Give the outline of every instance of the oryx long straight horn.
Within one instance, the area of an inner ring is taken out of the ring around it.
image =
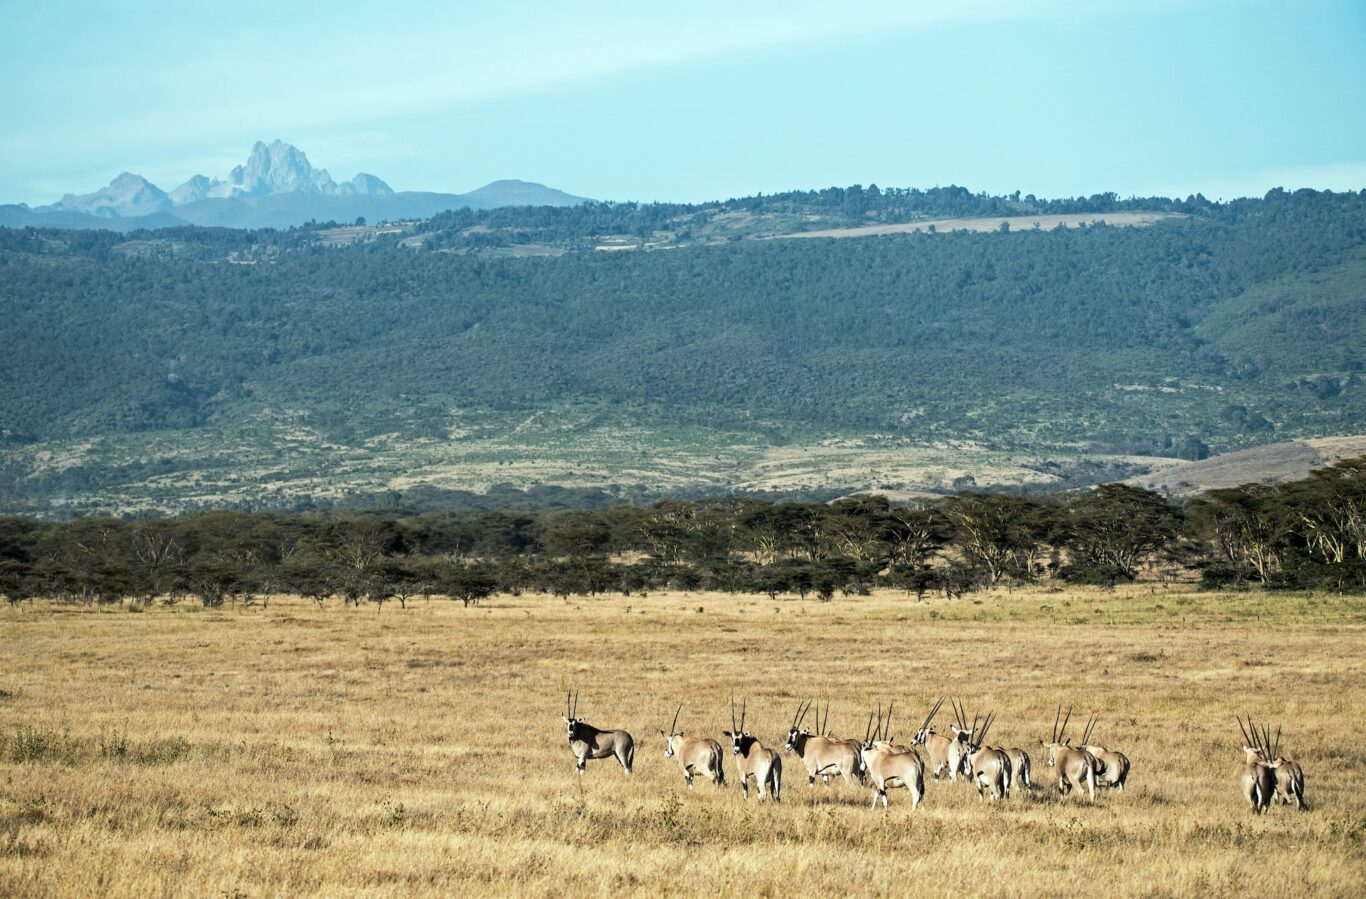
[[[1080,748],[1091,754],[1096,760],[1097,782],[1099,786],[1111,787],[1122,791],[1126,785],[1130,767],[1129,758],[1121,752],[1109,749],[1093,741],[1092,736],[1098,720],[1098,714],[1094,714],[1089,721],[1082,739]]]
[[[1064,717],[1059,704],[1051,741],[1041,741],[1047,752],[1047,765],[1055,770],[1057,777],[1057,789],[1061,795],[1066,795],[1075,787],[1084,788],[1090,800],[1094,801],[1097,781],[1098,762],[1092,754],[1083,749],[1072,749],[1066,737],[1066,729],[1070,720],[1071,706]]]
[[[576,768],[579,774],[583,774],[587,760],[615,757],[628,775],[633,771],[634,741],[631,735],[623,730],[603,730],[588,724],[577,717],[578,693],[572,693],[567,699],[567,714],[564,719],[567,729],[568,742],[576,761]]]
[[[766,747],[756,738],[743,729],[747,710],[747,698],[742,701],[741,714],[738,726],[735,721],[733,696],[731,702],[732,730],[724,732],[730,741],[744,797],[749,798],[750,780],[754,781],[759,799],[767,796],[776,802],[781,800],[781,758],[777,752]]]
[[[665,739],[664,757],[677,759],[684,775],[687,787],[691,790],[694,777],[699,774],[709,779],[718,786],[725,786],[722,748],[717,741],[707,738],[686,736],[677,730],[677,723],[683,704],[679,704],[668,733],[660,732]]]
[[[823,720],[821,716],[820,705],[816,704],[816,734],[802,728],[805,713],[799,710],[785,742],[784,749],[799,756],[808,774],[808,784],[813,786],[817,776],[828,786],[832,777],[842,777],[846,782],[863,781],[864,771],[859,751],[860,744],[855,740],[840,740],[827,735],[825,729],[828,725],[829,705],[827,701]]]
[[[942,696],[931,709],[912,741],[912,746],[924,746],[927,753],[930,770],[937,781],[946,770],[951,782],[955,781],[962,768],[965,744],[959,736],[962,732],[963,717],[956,700],[951,700],[951,706],[959,723],[957,727],[950,725],[948,729],[954,736],[936,733],[931,723],[945,700]]]
[[[879,702],[877,731],[872,731],[872,716],[870,712],[869,727],[864,741],[860,746],[860,758],[873,788],[872,808],[876,808],[879,798],[886,809],[888,805],[887,790],[899,787],[905,787],[912,796],[912,808],[917,807],[923,799],[924,793],[923,764],[914,749],[893,744],[890,739],[890,705],[884,734],[884,721]]]

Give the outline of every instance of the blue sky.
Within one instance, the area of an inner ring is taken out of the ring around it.
[[[50,203],[67,191],[88,192],[131,169],[168,190],[197,172],[222,177],[258,139],[290,141],[340,180],[363,170],[382,176],[397,190],[465,191],[497,178],[523,178],[595,198],[691,201],[831,185],[933,186],[954,183],[978,190],[1064,196],[1111,190],[1129,194],[1256,196],[1273,186],[1366,189],[1366,2],[1143,2],[1124,0],[764,2],[465,3],[193,4],[0,0],[4,37],[0,78],[0,202]]]

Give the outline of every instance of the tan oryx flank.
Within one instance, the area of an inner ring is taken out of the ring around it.
[[[1129,758],[1121,752],[1109,750],[1102,746],[1091,742],[1091,737],[1099,715],[1093,715],[1084,732],[1081,742],[1081,748],[1090,753],[1098,761],[1097,776],[1098,786],[1109,787],[1122,791],[1126,784],[1130,769]]]
[[[1264,756],[1256,730],[1249,717],[1248,728],[1244,728],[1242,721],[1239,717],[1238,722],[1244,738],[1244,765],[1240,778],[1240,786],[1245,800],[1254,814],[1262,814],[1269,808],[1276,789],[1276,778],[1274,770],[1264,763]]]
[[[1307,810],[1304,797],[1304,775],[1301,767],[1298,763],[1279,755],[1282,731],[1278,725],[1274,742],[1271,738],[1269,728],[1263,724],[1260,737],[1249,716],[1247,726],[1251,729],[1255,747],[1259,750],[1259,759],[1264,765],[1272,770],[1275,780],[1274,798],[1279,804],[1286,805],[1293,802],[1298,810]]]
[[[731,704],[732,730],[723,732],[730,740],[745,799],[749,799],[749,781],[752,777],[755,781],[758,798],[763,799],[766,793],[775,802],[781,802],[781,758],[778,752],[764,747],[761,742],[743,729],[747,710],[747,698],[743,701],[739,725],[735,721],[735,710],[732,696]]]
[[[1013,774],[1011,761],[1006,752],[998,748],[986,746],[985,741],[995,717],[995,712],[988,714],[978,730],[976,715],[966,741],[967,753],[965,773],[970,776],[979,793],[979,799],[986,799],[989,794],[992,801],[1008,798]]]
[[[659,731],[665,739],[664,758],[676,758],[683,772],[688,789],[692,789],[694,777],[699,774],[710,779],[716,786],[725,786],[725,781],[722,761],[723,755],[720,744],[713,739],[687,736],[677,731],[676,726],[682,707],[681,703],[677,709],[669,732]]]
[[[858,741],[836,739],[828,735],[825,727],[828,723],[829,708],[827,703],[825,721],[820,720],[820,707],[816,706],[816,734],[804,730],[801,726],[813,702],[809,701],[803,706],[800,702],[786,740],[785,749],[797,755],[807,770],[809,784],[813,784],[818,775],[828,787],[832,776],[841,776],[848,782],[863,782],[864,777]]]
[[[1071,747],[1065,735],[1067,724],[1070,720],[1071,707],[1060,729],[1058,725],[1062,714],[1059,705],[1051,741],[1041,741],[1047,752],[1047,765],[1055,770],[1058,779],[1057,786],[1060,794],[1065,795],[1075,787],[1085,787],[1091,802],[1095,799],[1097,761],[1088,751]]]
[[[958,774],[962,771],[965,745],[956,735],[952,737],[936,733],[931,724],[943,701],[942,696],[932,708],[911,742],[913,746],[924,746],[927,752],[930,770],[937,781],[946,769],[950,781],[955,781]]]
[[[1012,770],[1012,790],[1017,784],[1027,789],[1032,789],[1033,785],[1031,777],[1031,758],[1024,749],[1016,747],[1004,749],[1011,762]]]
[[[567,693],[567,700],[565,720],[569,745],[575,757],[578,774],[583,774],[587,760],[615,757],[628,775],[632,772],[634,749],[634,740],[628,732],[621,730],[601,730],[588,724],[577,717],[578,693]]]
[[[872,809],[876,809],[880,797],[885,810],[888,806],[887,790],[902,787],[911,793],[912,809],[916,808],[923,800],[924,792],[923,764],[914,749],[895,744],[892,738],[891,727],[892,709],[889,705],[885,735],[881,708],[879,703],[877,731],[872,732],[872,711],[870,715],[864,741],[860,745],[861,762],[873,787]]]

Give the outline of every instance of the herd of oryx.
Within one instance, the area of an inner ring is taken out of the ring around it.
[[[817,704],[811,731],[804,727],[814,702],[799,703],[782,748],[800,759],[811,785],[819,778],[828,786],[834,777],[872,788],[872,807],[888,806],[888,790],[903,788],[910,792],[912,809],[924,800],[926,763],[919,753],[923,748],[933,778],[954,781],[961,775],[976,787],[981,800],[1006,800],[1016,784],[1032,789],[1030,756],[1023,748],[989,746],[986,741],[996,714],[974,715],[970,724],[963,704],[951,700],[955,721],[940,734],[932,724],[944,701],[941,697],[931,708],[908,745],[895,743],[892,730],[893,706],[870,713],[863,741],[837,738],[828,730],[829,704],[823,721]],[[1123,791],[1131,768],[1127,755],[1091,742],[1098,716],[1092,715],[1076,747],[1066,733],[1072,710],[1059,707],[1049,740],[1039,740],[1062,796],[1076,788],[1093,801],[1098,786]],[[1245,726],[1240,718],[1246,763],[1241,780],[1243,794],[1254,813],[1264,813],[1275,799],[1304,810],[1304,776],[1300,765],[1279,755],[1281,729],[1273,741],[1266,725],[1259,730],[1249,717]],[[728,740],[745,799],[749,798],[751,781],[759,797],[781,802],[783,757],[746,730],[747,699],[737,708],[731,699],[732,728],[722,732]],[[588,760],[615,758],[628,775],[633,771],[635,740],[628,731],[599,729],[577,717],[578,694],[571,691],[566,695],[566,735],[581,775]],[[664,758],[677,761],[689,789],[698,775],[725,787],[724,751],[721,743],[708,737],[686,735],[677,729],[681,703],[664,738]]]

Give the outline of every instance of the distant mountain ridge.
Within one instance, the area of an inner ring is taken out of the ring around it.
[[[136,173],[124,172],[102,189],[86,194],[67,194],[56,204],[31,208],[24,204],[0,205],[0,227],[101,228],[120,231],[188,225],[243,228],[288,227],[314,221],[368,219],[373,221],[426,217],[454,208],[486,209],[509,205],[570,206],[586,200],[536,183],[512,180],[496,181],[468,193],[396,192],[377,175],[361,172],[348,181],[337,183],[326,169],[315,168],[301,149],[277,139],[270,144],[256,141],[246,162],[235,167],[222,179],[196,174],[168,193]]]

